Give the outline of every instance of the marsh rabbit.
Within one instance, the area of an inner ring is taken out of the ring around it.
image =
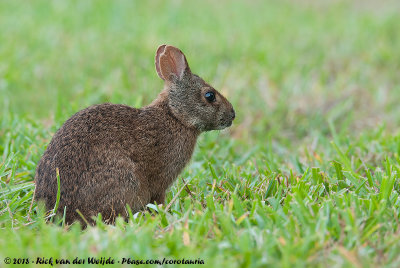
[[[190,159],[194,149],[198,135],[202,132],[223,129],[230,126],[235,117],[234,109],[229,101],[201,78],[191,72],[184,54],[178,48],[163,44],[156,50],[155,63],[157,74],[165,82],[164,88],[158,96],[150,105],[137,109],[125,105],[105,103],[91,106],[78,112],[66,121],[53,137],[37,166],[35,178],[36,185],[35,200],[42,200],[48,209],[53,209],[56,201],[57,187],[56,169],[59,169],[60,187],[60,200],[57,213],[62,215],[66,207],[65,220],[69,224],[77,220],[83,222],[81,216],[75,211],[79,210],[90,224],[94,222],[92,218],[100,212],[105,223],[114,223],[117,216],[127,217],[126,203],[134,213],[145,208],[148,203],[164,204],[166,190],[174,181]]]

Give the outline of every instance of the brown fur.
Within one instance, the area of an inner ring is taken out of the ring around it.
[[[165,198],[165,192],[189,161],[193,152],[198,135],[203,131],[224,128],[230,126],[235,116],[232,106],[224,97],[199,77],[191,73],[185,57],[180,50],[171,46],[161,45],[156,53],[156,69],[158,74],[165,82],[165,88],[151,104],[138,110],[125,105],[107,104],[94,105],[78,112],[65,122],[52,139],[37,167],[35,179],[36,183],[36,200],[43,200],[48,209],[52,209],[56,201],[57,187],[56,168],[59,168],[61,196],[58,213],[62,213],[66,206],[66,223],[81,219],[75,210],[79,209],[86,219],[93,223],[91,217],[101,213],[106,222],[113,223],[118,214],[127,218],[126,203],[136,212],[145,208],[146,204],[155,202],[162,204]],[[209,103],[203,95],[209,91],[216,93],[216,101]]]

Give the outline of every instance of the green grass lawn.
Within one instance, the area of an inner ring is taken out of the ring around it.
[[[94,257],[168,260],[188,259],[205,261],[203,267],[400,267],[400,104],[400,3],[396,1],[214,1],[22,1],[0,1],[0,267],[7,267],[4,258],[29,258],[30,266],[37,257],[70,259]],[[68,227],[46,222],[45,215],[34,203],[29,216],[34,187],[33,181],[36,165],[57,128],[74,113],[90,105],[103,102],[122,103],[141,108],[156,97],[163,85],[154,69],[154,54],[157,46],[164,43],[175,45],[184,51],[192,70],[225,94],[235,107],[237,118],[229,130],[202,134],[192,160],[168,192],[166,203],[161,209],[149,204],[149,211],[133,215],[128,223],[119,220],[115,226],[99,225],[82,231],[78,225]]]

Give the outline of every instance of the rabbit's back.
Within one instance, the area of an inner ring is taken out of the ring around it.
[[[182,127],[180,122],[161,106],[138,109],[123,105],[107,104],[103,104],[90,107],[79,112],[66,121],[62,127],[57,131],[38,165],[36,175],[36,197],[45,201],[46,205],[50,210],[55,203],[57,188],[56,167],[60,171],[61,195],[59,211],[63,211],[65,205],[70,213],[67,213],[67,223],[77,219],[76,209],[80,210],[85,216],[89,217],[101,212],[104,218],[112,220],[119,214],[125,215],[125,204],[129,204],[135,212],[154,200],[158,202],[157,194],[165,191],[190,159],[198,133]]]

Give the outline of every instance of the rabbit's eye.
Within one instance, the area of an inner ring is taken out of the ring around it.
[[[208,100],[206,101],[213,102],[215,101],[215,94],[212,92],[208,92],[206,93],[205,94],[205,98]]]

